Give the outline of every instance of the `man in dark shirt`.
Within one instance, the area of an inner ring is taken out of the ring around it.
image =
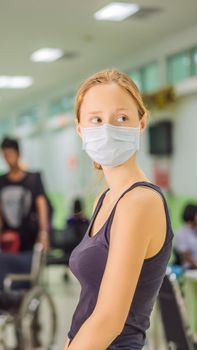
[[[9,173],[0,176],[0,234],[2,235],[8,231],[15,232],[18,234],[20,242],[20,249],[19,251],[20,259],[22,254],[31,256],[35,242],[40,241],[46,250],[48,247],[48,229],[49,225],[48,218],[48,211],[45,193],[40,174],[38,173],[32,173],[24,170],[20,163],[20,149],[17,141],[13,139],[7,138],[3,140],[1,145],[3,156],[9,167]],[[5,273],[0,266],[0,277]],[[5,254],[1,253],[0,259],[4,259]],[[17,254],[12,254],[16,256],[11,260],[15,259]],[[7,271],[10,272],[20,272],[15,270],[16,271]],[[22,273],[27,272],[23,269]]]

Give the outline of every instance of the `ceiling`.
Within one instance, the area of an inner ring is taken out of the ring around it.
[[[111,22],[95,21],[93,17],[94,12],[98,10],[110,2],[110,0],[34,0],[0,0],[0,75],[29,75],[33,77],[35,84],[27,89],[19,90],[0,90],[0,115],[9,108],[14,109],[15,105],[22,104],[29,99],[40,99],[49,91],[54,91],[62,86],[71,86],[94,71],[100,69],[118,65],[126,56],[131,55],[131,65],[132,63],[132,52],[151,44],[159,42],[173,34],[195,25],[197,21],[197,0],[140,0],[135,2],[146,7],[156,7],[162,10],[144,19],[130,18],[123,22]],[[56,47],[61,48],[68,53],[73,52],[77,55],[70,60],[65,58],[53,63],[34,63],[30,61],[30,54],[41,47]]]

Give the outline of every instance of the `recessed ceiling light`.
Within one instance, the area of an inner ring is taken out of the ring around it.
[[[121,21],[134,14],[139,11],[140,7],[138,4],[125,3],[117,2],[112,2],[94,14],[94,18],[98,20],[118,21]]]
[[[20,89],[27,88],[33,84],[33,79],[32,77],[24,76],[0,76],[0,88],[3,89]]]
[[[63,52],[61,49],[55,48],[43,48],[34,52],[31,56],[31,60],[35,62],[53,62],[57,60],[62,57],[64,53]]]

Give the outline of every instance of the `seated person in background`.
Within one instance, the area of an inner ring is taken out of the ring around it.
[[[86,217],[84,211],[84,205],[82,199],[78,198],[76,198],[73,202],[72,208],[72,212],[71,216],[67,219],[66,223],[65,234],[64,244],[65,258],[65,264],[68,265],[69,259],[71,254],[73,250],[80,242],[85,234],[86,231],[89,225],[89,221]],[[69,276],[68,271],[66,271],[64,276],[65,280],[68,280]]]
[[[188,204],[184,209],[182,217],[184,223],[181,228],[177,231],[174,237],[174,245],[175,251],[180,257],[181,262],[184,267],[187,268],[193,269],[197,269],[197,205],[192,204]]]
[[[0,254],[0,288],[2,288],[3,278],[9,273],[29,273],[31,264],[32,253],[34,245],[37,241],[41,242],[46,250],[48,247],[48,226],[49,228],[47,203],[43,185],[39,173],[32,173],[24,170],[20,164],[20,151],[18,142],[13,139],[7,138],[2,141],[1,147],[3,156],[9,168],[8,173],[0,176],[0,240],[2,251]]]
[[[85,223],[89,224],[89,220],[86,217],[84,213],[84,205],[82,199],[78,198],[76,198],[73,203],[73,206],[72,211],[73,211],[71,215],[67,220],[67,224],[71,224],[77,222],[87,222]]]
[[[67,219],[66,226],[66,234],[65,236],[67,243],[70,241],[71,245],[70,247],[73,249],[80,242],[84,235],[89,225],[89,221],[86,217],[84,211],[84,205],[82,199],[78,198],[76,198],[73,203],[72,213],[70,217]],[[68,248],[69,244],[67,244]]]

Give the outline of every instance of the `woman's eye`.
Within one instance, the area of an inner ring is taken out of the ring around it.
[[[121,117],[120,115],[117,119],[119,120],[117,121],[123,122],[128,120],[128,117],[127,117],[123,115]]]
[[[102,119],[99,117],[95,117],[91,119],[92,123],[97,124],[98,124],[102,123]]]

